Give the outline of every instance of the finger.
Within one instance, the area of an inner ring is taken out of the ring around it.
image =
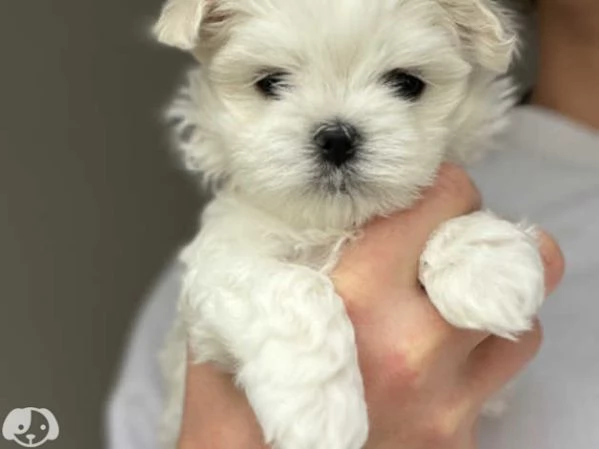
[[[468,362],[469,379],[474,391],[478,393],[479,400],[484,401],[498,391],[532,359],[538,351],[542,341],[542,329],[538,321],[532,331],[522,336],[518,343],[493,336],[483,339],[470,355]],[[554,291],[562,280],[565,270],[565,260],[562,252],[556,241],[544,231],[538,233],[539,249],[544,266],[546,291],[548,295]],[[463,337],[471,341],[474,334],[463,333]],[[478,338],[484,338],[484,334],[479,333]]]
[[[445,164],[441,169],[434,185],[424,193],[422,199],[409,210],[400,212],[390,217],[376,219],[365,228],[362,236],[345,250],[343,258],[336,270],[336,274],[352,275],[357,277],[359,283],[374,278],[381,282],[401,277],[413,284],[418,268],[419,258],[431,234],[445,221],[477,210],[480,206],[480,195],[464,170],[455,165]],[[371,263],[374,259],[378,263]]]
[[[565,258],[558,244],[550,235],[543,231],[540,231],[538,236],[539,244],[539,249],[544,266],[546,291],[548,295],[555,291],[555,290],[563,278],[565,271]]]
[[[512,341],[493,336],[484,341],[471,353],[466,366],[466,377],[467,387],[476,402],[482,404],[497,393],[504,387],[533,359],[538,352],[542,342],[542,329],[538,321],[533,330],[523,335],[519,341]]]

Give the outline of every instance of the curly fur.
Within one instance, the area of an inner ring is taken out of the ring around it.
[[[275,449],[359,449],[367,438],[368,420],[351,324],[328,276],[348,238],[357,238],[359,228],[371,218],[409,207],[434,180],[440,164],[449,160],[463,162],[481,153],[492,135],[501,127],[505,111],[512,105],[510,82],[502,76],[516,51],[516,36],[510,15],[489,0],[169,0],[153,32],[161,42],[193,52],[201,64],[191,71],[167,112],[185,165],[212,187],[216,196],[203,214],[202,230],[181,255],[187,267],[177,323],[162,361],[172,390],[164,421],[165,443],[173,446],[180,421],[187,340],[196,363],[209,361],[234,374],[239,387],[245,391],[262,427],[266,441]],[[543,298],[542,266],[532,230],[503,221],[489,213],[480,213],[448,222],[435,233],[421,259],[421,280],[442,315],[458,327],[487,330],[510,339],[528,328]],[[351,167],[327,168],[314,144],[314,128],[333,119],[347,122],[359,129],[364,138]],[[427,84],[423,95],[413,102],[396,96],[380,79],[386,71],[399,68],[419,76]],[[286,72],[286,87],[276,100],[263,97],[254,84],[268,70]]]

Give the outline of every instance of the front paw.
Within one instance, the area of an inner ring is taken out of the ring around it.
[[[365,444],[368,434],[368,419],[361,378],[357,366],[348,366],[334,376],[326,380],[319,380],[317,371],[327,372],[326,365],[313,365],[312,370],[318,370],[311,374],[305,370],[300,355],[297,370],[290,372],[286,379],[273,377],[260,369],[256,370],[248,366],[239,373],[238,382],[244,389],[261,426],[267,444],[274,449],[361,449]],[[315,378],[303,382],[298,380],[297,376],[303,377],[302,372]],[[281,361],[271,360],[274,365]]]
[[[428,243],[420,262],[420,279],[433,303],[448,322],[460,328],[486,331],[502,337],[513,339],[519,334],[531,329],[533,319],[544,300],[544,270],[534,230],[499,219],[490,213],[479,212],[454,219],[441,226]]]

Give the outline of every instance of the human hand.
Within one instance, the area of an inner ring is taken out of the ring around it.
[[[448,166],[443,169],[436,185],[416,207],[387,220],[379,219],[366,230],[364,238],[346,252],[334,275],[338,292],[344,298],[349,315],[354,325],[370,420],[370,438],[366,449],[406,448],[413,449],[469,449],[475,447],[474,434],[475,423],[484,404],[504,387],[535,355],[541,342],[541,328],[537,325],[533,331],[522,336],[517,343],[479,332],[459,330],[446,323],[432,305],[418,282],[418,260],[432,232],[441,224],[451,219],[477,210],[480,205],[479,195],[465,174],[455,167]],[[559,248],[549,236],[541,232],[540,247],[545,266],[547,293],[551,292],[560,281],[564,268],[564,262]]]
[[[401,447],[407,449],[426,449],[441,447],[445,449],[474,449],[474,427],[483,404],[506,384],[537,352],[541,339],[539,326],[515,343],[477,332],[454,329],[441,318],[418,283],[418,267],[420,255],[431,233],[443,222],[478,209],[480,201],[477,191],[460,169],[449,166],[443,169],[436,184],[416,207],[388,219],[378,219],[365,229],[364,236],[346,251],[332,276],[339,294],[344,298],[349,315],[354,325],[370,420],[370,437],[365,449],[381,449]],[[231,378],[208,365],[189,367],[186,386],[186,397],[179,449],[264,449],[261,431],[243,394],[235,388]],[[548,236],[541,235],[541,249],[545,263],[548,293],[557,285],[563,272],[563,260],[558,247]]]

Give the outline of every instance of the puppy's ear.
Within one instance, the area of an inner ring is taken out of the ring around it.
[[[215,0],[168,0],[163,7],[161,14],[152,31],[157,40],[163,44],[189,51],[194,49],[199,42],[200,33],[200,29],[207,17],[214,4]]]
[[[518,40],[516,25],[514,19],[506,9],[497,4],[495,0],[439,0],[441,5],[447,10],[456,26],[460,38],[467,51],[478,65],[493,72],[502,73],[507,71],[516,53]]]

